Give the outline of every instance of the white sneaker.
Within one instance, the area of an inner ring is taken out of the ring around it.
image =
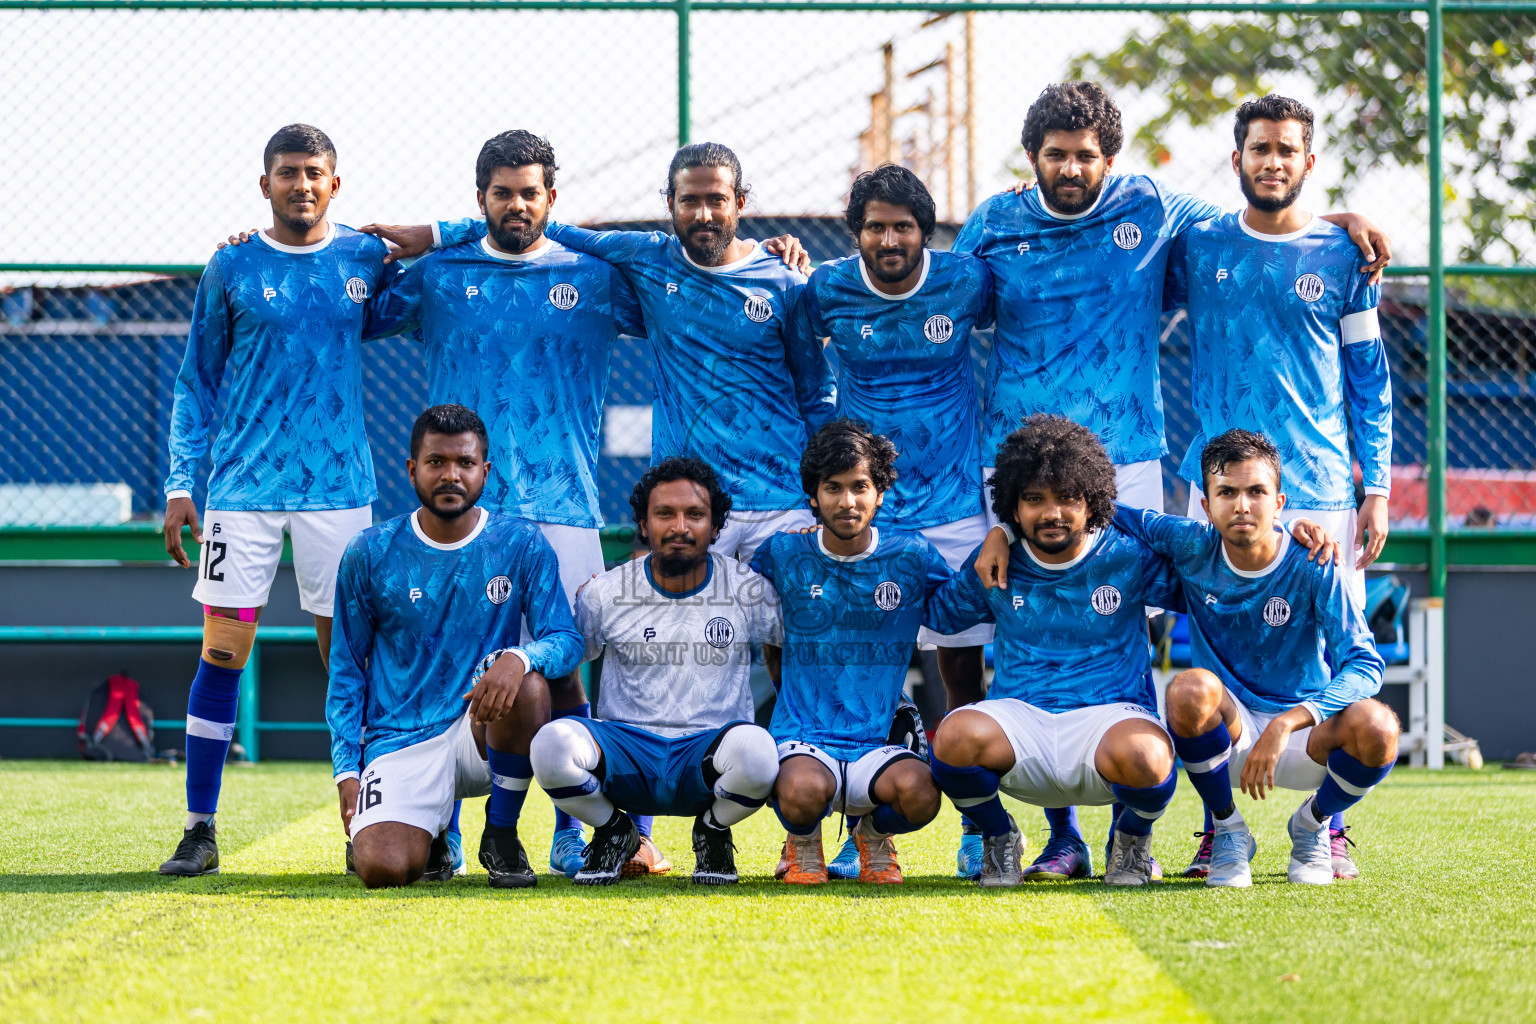
[[[1288,829],[1293,845],[1287,873],[1291,883],[1320,885],[1333,884],[1334,878],[1330,832],[1326,821],[1320,829],[1313,830],[1301,822],[1301,810],[1307,806],[1305,801],[1288,821]],[[1313,798],[1308,796],[1306,802]]]
[[[983,887],[1017,887],[1023,882],[1022,855],[1023,851],[1022,836],[1010,814],[1010,831],[1000,836],[982,837],[983,855],[979,884]]]
[[[1150,884],[1153,880],[1152,860],[1150,850],[1152,837],[1150,833],[1139,836],[1131,835],[1117,828],[1114,833],[1104,880],[1107,885],[1138,886]]]
[[[1219,826],[1215,828],[1208,872],[1205,884],[1212,887],[1227,887],[1244,888],[1252,886],[1251,862],[1256,852],[1256,842],[1247,826],[1244,824],[1228,830]]]

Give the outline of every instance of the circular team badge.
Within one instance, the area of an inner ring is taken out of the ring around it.
[[[752,295],[747,297],[744,303],[744,312],[748,319],[756,323],[766,322],[772,315],[772,305],[766,297],[759,295]]]
[[[1120,607],[1122,599],[1121,594],[1115,586],[1105,585],[1096,589],[1091,596],[1090,601],[1093,610],[1099,614],[1106,616],[1114,614]]]
[[[875,589],[874,596],[877,607],[884,611],[891,611],[899,607],[901,600],[901,590],[898,584],[892,581],[882,581]]]
[[[926,320],[923,327],[923,332],[926,339],[935,344],[942,344],[950,340],[954,331],[953,321],[945,314],[935,314]]]
[[[705,638],[711,646],[722,649],[728,647],[734,639],[734,627],[727,618],[717,616],[709,620],[705,628]]]
[[[1321,277],[1315,274],[1308,273],[1301,276],[1296,280],[1294,287],[1296,294],[1304,301],[1310,303],[1318,300],[1324,295],[1325,285]]]
[[[579,299],[579,293],[575,286],[568,283],[558,283],[551,288],[548,296],[550,303],[560,310],[569,310],[576,305]]]
[[[1270,627],[1278,627],[1283,625],[1289,620],[1291,613],[1291,607],[1283,597],[1274,597],[1268,600],[1263,609],[1263,619]]]
[[[486,596],[494,604],[499,605],[505,603],[511,595],[512,583],[509,577],[505,575],[498,575],[490,580],[486,586]]]
[[[366,281],[359,277],[354,276],[346,282],[345,289],[347,296],[355,303],[363,303],[368,296],[368,287]]]
[[[1133,250],[1139,246],[1142,240],[1142,231],[1136,224],[1129,222],[1119,224],[1113,231],[1112,237],[1116,245],[1124,250]]]

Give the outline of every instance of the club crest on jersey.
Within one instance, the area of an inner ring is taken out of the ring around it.
[[[898,584],[892,581],[881,581],[875,589],[874,597],[877,607],[884,611],[892,611],[899,607],[901,600],[901,590]]]
[[[1113,230],[1112,237],[1116,245],[1124,250],[1133,250],[1139,246],[1142,240],[1142,232],[1138,225],[1130,222],[1123,222]]]
[[[709,620],[705,628],[705,638],[710,645],[716,648],[721,649],[728,647],[734,639],[734,627],[727,618],[717,616]]]
[[[1266,602],[1263,609],[1263,619],[1270,627],[1278,627],[1283,625],[1290,619],[1291,609],[1287,601],[1281,597],[1273,597]]]
[[[362,278],[354,276],[347,280],[345,287],[346,295],[355,303],[362,303],[368,296],[368,285]]]
[[[1121,605],[1122,595],[1116,587],[1109,585],[1104,585],[1096,589],[1091,595],[1090,602],[1094,611],[1101,615],[1107,616],[1115,613]]]
[[[954,331],[953,321],[945,314],[935,314],[926,320],[923,327],[923,332],[926,339],[935,344],[941,344],[950,340]]]
[[[756,323],[766,322],[772,315],[772,305],[766,297],[759,295],[752,295],[747,297],[744,303],[744,312],[748,319]]]
[[[1323,296],[1325,289],[1325,284],[1321,277],[1315,274],[1308,273],[1301,276],[1297,279],[1294,286],[1295,292],[1304,302],[1315,302]]]
[[[562,311],[572,309],[579,300],[579,292],[574,285],[562,282],[554,285],[550,290],[548,296],[550,303]]]
[[[512,588],[512,583],[509,577],[505,575],[498,575],[488,582],[486,588],[486,595],[493,604],[500,605],[507,601],[511,594]]]

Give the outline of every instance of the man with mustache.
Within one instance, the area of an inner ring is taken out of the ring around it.
[[[1360,256],[1344,231],[1298,206],[1297,200],[1315,165],[1312,110],[1294,99],[1273,95],[1244,103],[1236,112],[1232,163],[1248,208],[1204,223],[1177,239],[1170,257],[1167,303],[1188,310],[1192,360],[1192,403],[1201,424],[1179,469],[1190,485],[1189,516],[1205,519],[1201,452],[1208,441],[1236,427],[1266,434],[1279,449],[1288,500],[1279,515],[1282,521],[1304,514],[1338,538],[1345,554],[1339,567],[1356,607],[1365,607],[1365,570],[1379,555],[1387,538],[1392,446],[1392,385],[1378,314],[1380,289],[1359,272]],[[1341,811],[1329,825],[1338,877],[1357,878]],[[1360,460],[1366,497],[1356,511],[1352,458]],[[1190,871],[1197,875],[1214,833],[1208,810],[1202,846]]]
[[[457,798],[490,795],[479,857],[493,888],[527,888],[537,881],[517,833],[517,822],[532,776],[528,744],[550,717],[546,679],[568,675],[580,660],[581,646],[563,591],[555,553],[536,525],[476,506],[486,481],[487,430],[477,414],[461,405],[443,404],[425,410],[413,426],[407,471],[422,507],[363,532],[349,544],[337,577],[337,618],[326,707],[342,822],[352,839],[356,871],[367,888],[408,885],[448,859],[446,832]]]
[[[313,614],[323,659],[329,657],[336,570],[348,540],[371,523],[371,503],[378,495],[363,419],[361,348],[367,300],[396,276],[383,242],[327,220],[329,204],[341,187],[334,146],[324,131],[295,123],[278,130],[265,146],[260,187],[272,206],[273,226],[255,233],[251,244],[216,252],[199,282],[184,360],[177,377],[171,414],[164,536],[166,550],[183,568],[192,565],[181,543],[184,526],[203,547],[193,598],[204,608],[204,648],[189,694],[187,713],[187,818],[181,842],[159,872],[177,877],[213,873],[219,870],[215,818],[226,757],[235,727],[240,678],[253,649],[258,620],[275,578],[286,532],[291,539],[301,607]],[[211,453],[212,467],[201,529],[192,494],[198,464]],[[221,383],[227,376],[230,390],[219,433],[209,444]]]
[[[1038,189],[996,194],[972,212],[953,249],[981,256],[993,271],[996,288],[996,329],[985,381],[981,452],[993,453],[1025,416],[1046,411],[1081,423],[1101,439],[1114,466],[1120,500],[1135,507],[1163,509],[1160,458],[1167,452],[1158,369],[1159,321],[1171,245],[1182,234],[1219,215],[1220,209],[1194,196],[1176,193],[1147,176],[1110,174],[1124,138],[1120,111],[1099,85],[1078,81],[1048,86],[1027,111],[1020,140],[1037,176]],[[1044,879],[1079,877],[1087,871],[1086,851],[1072,809],[1048,812],[1053,838],[1028,874]],[[1327,218],[1349,229],[1374,274],[1390,259],[1388,241],[1358,215],[1344,214]]]
[[[476,186],[485,235],[422,257],[370,304],[370,336],[411,331],[425,344],[429,402],[455,402],[477,410],[485,419],[491,442],[482,507],[536,523],[556,553],[568,602],[582,583],[603,571],[596,469],[602,411],[612,351],[619,334],[643,335],[640,311],[630,284],[610,264],[547,238],[544,231],[555,199],[555,155],[545,139],[514,129],[486,141],[476,161]],[[569,875],[580,865],[580,824],[562,813],[558,814],[550,867]],[[553,715],[587,715],[589,705],[578,674],[549,679]]]
[[[844,217],[859,254],[826,262],[814,271],[796,306],[794,328],[815,341],[827,337],[838,360],[838,410],[896,445],[896,474],[875,520],[880,529],[921,533],[956,571],[966,564],[989,528],[983,507],[976,385],[970,346],[972,329],[991,326],[993,277],[982,259],[927,247],[935,227],[935,204],[926,186],[911,170],[887,164],[854,179]],[[982,698],[982,646],[992,639],[993,627],[988,622],[950,637],[921,628],[918,642],[939,649],[938,663],[951,710]],[[837,877],[857,875],[858,865],[851,838],[828,868]],[[960,860],[979,860],[980,835],[968,821]]]
[[[764,539],[779,530],[807,527],[812,521],[802,502],[794,469],[808,436],[831,417],[835,400],[832,374],[818,342],[799,340],[786,329],[791,308],[806,279],[793,265],[801,254],[797,245],[786,247],[782,261],[757,242],[737,238],[737,226],[749,194],[737,155],[720,143],[696,143],[678,149],[671,162],[664,191],[674,233],[590,230],[550,223],[548,235],[562,245],[600,257],[617,267],[634,288],[643,310],[657,396],[652,429],[652,461],[679,454],[698,458],[714,467],[733,502],[733,515],[713,546],[746,563]],[[483,234],[484,224],[474,219],[412,227],[369,226],[399,246],[401,258],[423,251],[433,243],[452,245]]]

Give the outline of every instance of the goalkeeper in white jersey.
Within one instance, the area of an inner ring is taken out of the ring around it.
[[[625,813],[694,816],[695,883],[717,885],[737,882],[730,828],[764,804],[778,775],[777,745],[767,731],[755,725],[749,680],[751,643],[784,644],[778,594],[767,580],[729,556],[709,552],[732,506],[713,469],[699,459],[672,457],[648,469],[629,498],[637,527],[653,551],[590,580],[576,596],[576,617],[588,661],[605,652],[595,719],[564,718],[551,721],[534,737],[530,754],[536,779],[560,809],[596,828],[574,882],[589,885],[614,884],[641,843],[640,833]]]

